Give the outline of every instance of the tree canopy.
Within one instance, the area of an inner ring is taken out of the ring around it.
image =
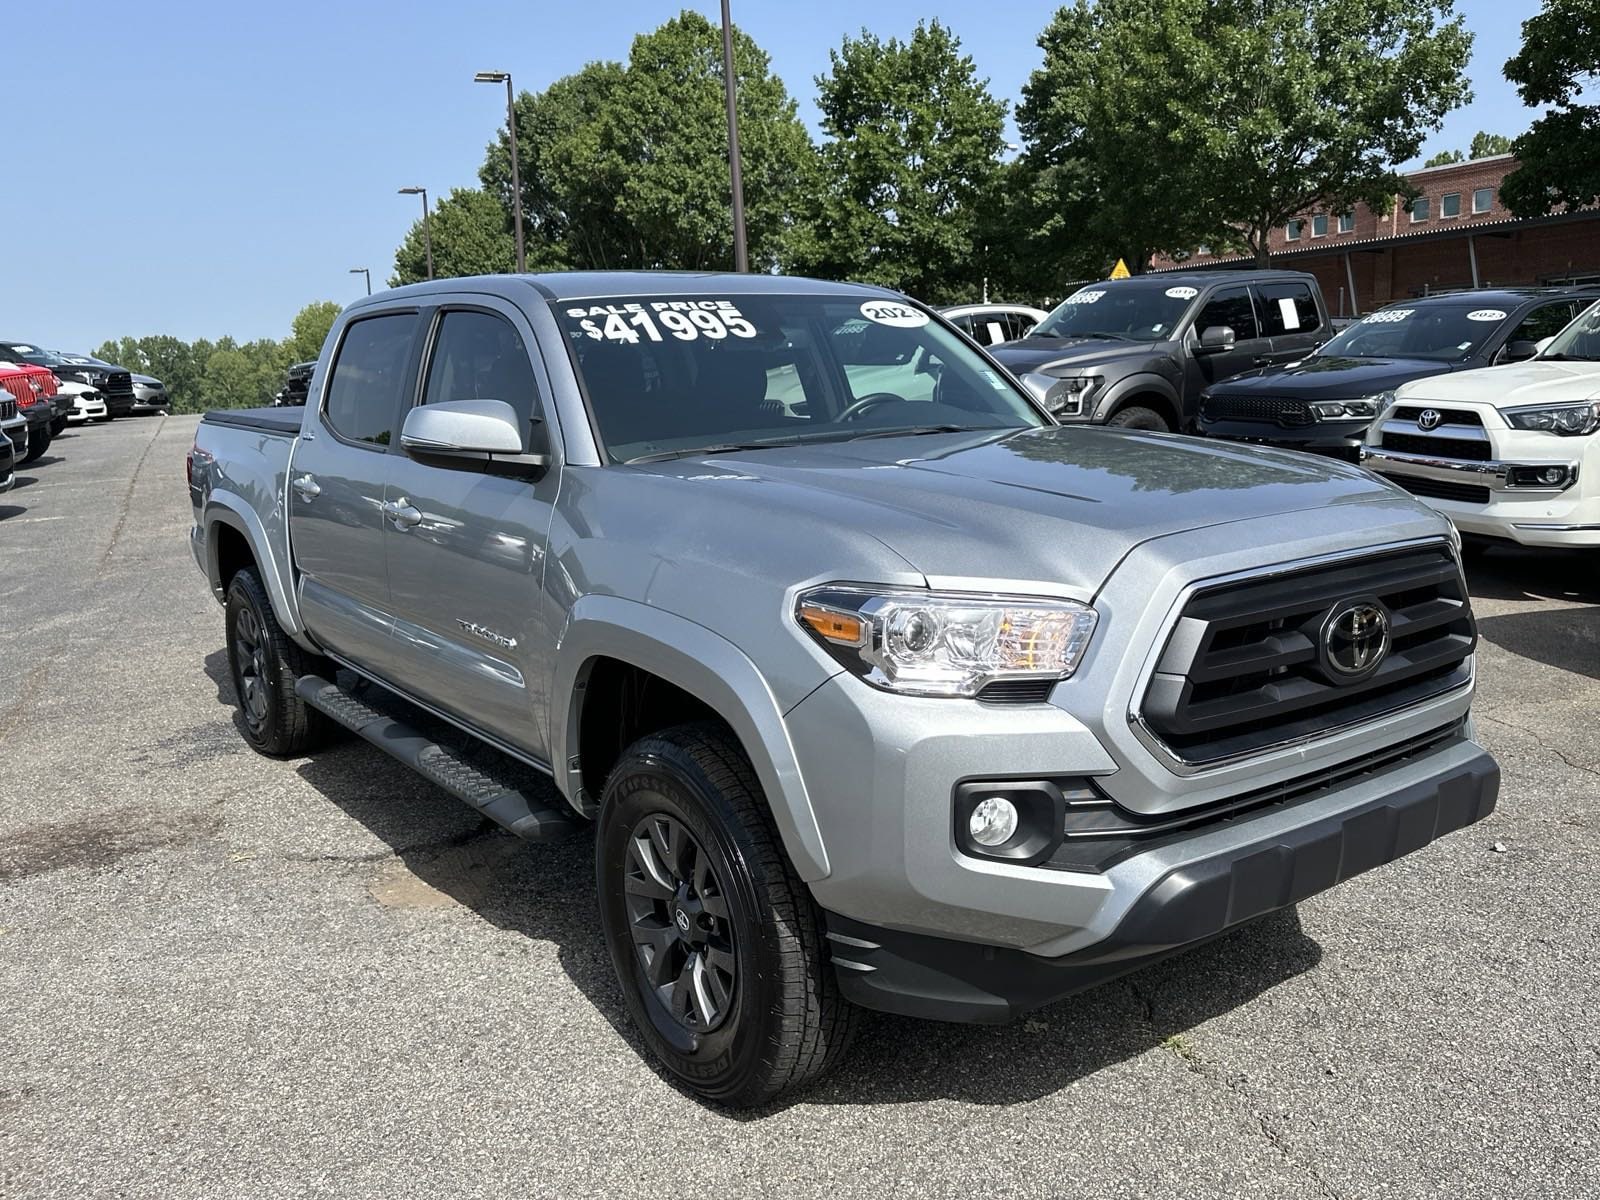
[[[1508,153],[1511,149],[1512,139],[1504,135],[1479,130],[1472,139],[1469,150],[1464,154],[1460,149],[1454,148],[1436,153],[1424,162],[1424,168],[1430,168],[1459,163]]]
[[[515,267],[514,237],[510,231],[508,212],[494,196],[480,189],[456,188],[434,206],[428,222],[435,276],[440,278],[508,272]],[[391,287],[427,279],[427,243],[420,217],[411,227],[396,254],[395,270],[389,281]]]
[[[1505,65],[1505,76],[1517,86],[1520,97],[1529,106],[1548,105],[1553,107],[1511,145],[1521,165],[1503,181],[1501,197],[1515,215],[1525,217],[1600,203],[1600,104],[1581,102],[1600,80],[1600,7],[1592,0],[1546,0],[1543,10],[1522,24],[1523,46]]]

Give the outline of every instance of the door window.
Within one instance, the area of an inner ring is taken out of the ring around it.
[[[1265,335],[1273,337],[1312,333],[1321,325],[1320,317],[1311,288],[1305,283],[1289,281],[1258,285],[1257,291],[1261,302],[1261,317]]]
[[[332,430],[346,441],[380,448],[389,445],[402,396],[410,382],[411,352],[418,317],[412,313],[395,313],[352,322],[346,329],[330,376],[323,416]]]
[[[1575,316],[1574,305],[1571,301],[1561,301],[1536,308],[1524,318],[1509,336],[1506,342],[1524,341],[1537,342],[1559,333]]]
[[[479,311],[447,311],[442,317],[429,368],[424,398],[426,404],[463,400],[490,399],[502,401],[513,407],[523,431],[525,448],[532,419],[537,411],[538,389],[527,350],[517,330],[502,317]]]
[[[1208,328],[1222,326],[1232,328],[1236,341],[1241,342],[1258,338],[1260,334],[1249,290],[1243,287],[1225,289],[1213,295],[1201,311],[1194,324],[1197,333],[1202,334]]]

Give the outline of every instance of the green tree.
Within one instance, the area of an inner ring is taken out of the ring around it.
[[[332,301],[317,301],[304,306],[292,320],[288,351],[291,361],[305,361],[317,358],[329,331],[341,311],[341,305]]]
[[[1466,160],[1466,156],[1458,149],[1449,149],[1435,154],[1424,161],[1424,169],[1460,163]]]
[[[1480,131],[1473,136],[1468,157],[1473,160],[1510,153],[1514,142],[1511,138],[1500,134]]]
[[[1520,97],[1529,106],[1549,105],[1554,109],[1537,119],[1510,147],[1520,161],[1520,167],[1505,178],[1500,196],[1516,216],[1527,217],[1600,203],[1600,104],[1579,102],[1593,96],[1592,86],[1600,79],[1600,9],[1593,0],[1546,0],[1543,10],[1522,24],[1523,46],[1505,65],[1505,76],[1517,86]]]
[[[937,302],[975,297],[983,271],[985,214],[999,199],[1006,104],[993,98],[954,34],[936,20],[918,24],[908,41],[882,40],[865,30],[830,53],[831,71],[817,79],[825,142],[820,151],[822,178],[798,266],[812,273],[879,283]]]
[[[456,188],[434,206],[429,222],[435,276],[440,278],[510,272],[515,266],[514,239],[510,231],[510,215],[494,196],[480,189]],[[395,269],[389,281],[392,287],[427,279],[427,259],[423,225],[420,217],[412,226],[396,253]]]
[[[1118,253],[1185,249],[1197,242],[1242,245],[1264,266],[1268,261],[1268,236],[1291,217],[1317,205],[1343,212],[1359,201],[1383,210],[1395,194],[1413,194],[1393,165],[1414,157],[1445,115],[1471,97],[1463,74],[1472,40],[1449,0],[1172,0],[1153,5],[1147,0],[1080,0],[1057,14],[1041,40],[1047,60],[1028,85],[1018,118],[1036,159],[1046,166],[1076,161],[1084,164],[1098,211],[1087,216],[1087,228],[1108,235]]]

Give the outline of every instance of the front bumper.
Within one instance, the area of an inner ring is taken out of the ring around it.
[[[1105,874],[1129,899],[1113,928],[1093,944],[1055,956],[880,927],[828,913],[828,943],[842,991],[854,1002],[870,1008],[929,1019],[997,1024],[1212,938],[1270,912],[1296,904],[1348,878],[1398,858],[1489,815],[1496,805],[1500,774],[1494,759],[1463,734],[1428,754],[1319,795],[1219,823],[1190,838],[1122,861]]]
[[[1275,422],[1232,420],[1207,420],[1202,416],[1196,424],[1202,436],[1330,455],[1352,462],[1356,461],[1370,425],[1370,420],[1316,422],[1310,425],[1286,427]]]
[[[7,439],[0,439],[0,494],[11,490],[14,484],[14,472],[16,464],[16,453],[12,443]]]
[[[164,394],[141,396],[136,393],[131,406],[131,412],[148,413],[153,413],[166,410],[170,402],[168,397]]]
[[[69,415],[68,420],[75,423],[82,422],[93,419],[103,419],[107,414],[107,407],[103,400],[90,401],[79,399],[75,404],[73,412]]]

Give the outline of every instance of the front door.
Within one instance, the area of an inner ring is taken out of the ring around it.
[[[317,406],[314,418],[307,420],[293,455],[286,497],[293,558],[299,570],[299,604],[308,629],[331,651],[382,675],[389,646],[390,623],[382,506],[393,458],[387,451],[403,403],[414,391],[416,340],[421,318],[410,310],[352,321],[345,329],[327,379],[320,382],[321,396],[308,396],[308,404]]]
[[[1185,422],[1193,418],[1197,411],[1199,394],[1204,388],[1265,363],[1270,344],[1261,329],[1249,287],[1240,285],[1220,288],[1208,299],[1194,321],[1189,336],[1190,351],[1184,399]],[[1236,341],[1231,349],[1210,353],[1198,353],[1198,345],[1203,331],[1213,327],[1231,328]]]
[[[385,536],[394,622],[395,681],[430,705],[534,757],[547,760],[547,731],[543,721],[554,640],[542,596],[547,538],[560,474],[554,466],[536,481],[429,465],[394,453],[387,494],[390,511],[405,513],[402,523],[389,519]],[[528,449],[536,420],[551,417],[540,401],[542,370],[535,357],[533,334],[513,306],[475,297],[472,307],[442,307],[424,375],[423,403],[493,398],[510,404],[522,420]],[[539,434],[553,446],[558,440],[550,429]]]

